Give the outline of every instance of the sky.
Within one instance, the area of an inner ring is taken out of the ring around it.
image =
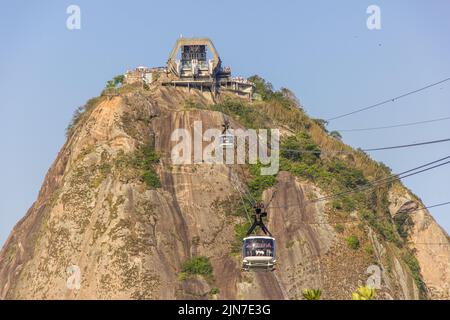
[[[275,88],[287,87],[296,94],[310,116],[325,119],[382,101],[450,77],[450,2],[445,0],[423,1],[400,0],[394,1],[365,0],[341,1],[186,1],[60,1],[10,1],[0,0],[0,146],[0,246],[4,242],[15,224],[23,217],[36,198],[45,175],[65,140],[65,130],[76,108],[100,93],[109,79],[139,65],[163,66],[178,37],[206,36],[212,39],[224,64],[231,66],[234,75],[247,76],[258,74],[272,83]],[[388,125],[450,116],[450,81],[422,92],[374,109],[330,122],[329,129],[349,129]],[[362,132],[343,132],[343,141],[354,147],[371,148],[450,138],[450,120],[417,126]],[[387,164],[396,173],[450,155],[450,142],[414,148],[371,152],[373,159]],[[444,166],[404,180],[405,185],[421,198],[427,206],[450,201],[450,166]],[[70,30],[66,27],[67,7],[73,3],[81,9],[81,29]],[[366,11],[371,4],[380,7],[381,30],[368,30],[366,23],[369,15]],[[450,205],[432,209],[432,216],[450,233]]]

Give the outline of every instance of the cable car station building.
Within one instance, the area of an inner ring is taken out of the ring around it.
[[[254,84],[243,78],[235,78],[231,76],[231,67],[222,67],[222,63],[219,55],[211,40],[207,38],[179,38],[176,43],[170,54],[167,64],[167,70],[170,80],[162,84],[164,85],[181,86],[192,88],[196,88],[202,90],[207,89],[216,94],[220,90],[231,91],[239,95],[248,96],[251,100],[254,90]],[[208,60],[208,53],[212,56]]]
[[[125,82],[132,83],[139,81],[149,84],[156,78],[151,75],[155,72],[161,72],[165,73],[161,80],[162,85],[167,86],[194,88],[202,91],[207,90],[217,95],[221,90],[225,91],[229,91],[241,96],[252,98],[255,86],[251,82],[244,78],[231,76],[231,67],[222,67],[222,62],[218,53],[211,40],[207,38],[180,38],[177,41],[170,54],[165,68],[151,68],[139,67],[125,74]]]

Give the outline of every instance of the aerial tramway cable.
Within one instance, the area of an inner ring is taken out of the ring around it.
[[[407,148],[440,143],[446,142],[450,142],[450,138],[446,138],[444,139],[434,140],[408,144],[399,145],[383,147],[360,149],[358,150],[365,152],[377,151],[395,149]],[[301,153],[324,154],[352,154],[358,151],[343,151],[345,150],[337,151],[310,150],[302,149],[290,149],[280,148],[279,151],[284,151]]]
[[[433,166],[429,168],[423,169],[419,171],[403,176],[399,176],[397,177],[393,176],[392,179],[384,182],[376,183],[378,184],[369,185],[366,187],[362,187],[357,189],[351,190],[341,193],[327,196],[313,200],[311,201],[313,202],[317,202],[327,200],[331,198],[339,197],[339,196],[356,192],[370,190],[368,189],[372,189],[375,187],[389,183],[398,180],[428,171],[444,165],[450,164],[450,161],[448,161],[443,163]]]
[[[418,125],[423,124],[438,122],[446,120],[450,120],[450,117],[443,117],[441,118],[433,119],[414,122],[404,123],[399,124],[382,126],[376,127],[361,128],[345,129],[334,129],[335,131],[342,132],[350,132],[369,131],[387,129],[393,128],[406,127]]]
[[[450,155],[445,157],[441,158],[416,167],[393,175],[370,182],[366,185],[360,187],[345,191],[329,195],[316,199],[308,201],[311,203],[322,201],[334,198],[353,193],[358,192],[369,190],[382,185],[398,180],[434,169],[441,166],[446,165],[450,163],[450,160],[430,167],[428,166],[441,162],[445,160],[450,159]],[[277,206],[280,207],[287,207],[285,206]],[[273,206],[269,208],[275,208]]]
[[[357,219],[355,218],[353,219],[349,219],[338,221],[332,222],[316,221],[312,221],[301,220],[299,221],[303,224],[314,225],[322,225],[337,224],[341,224],[354,223],[361,222]],[[408,211],[408,213],[425,210],[432,208],[449,205],[450,203],[450,202],[443,202],[445,203],[441,203],[429,206],[422,207]],[[300,204],[294,204],[296,205],[278,206],[272,206],[267,208],[267,209],[280,208],[284,208],[299,207],[302,205]],[[384,217],[379,217],[385,219],[387,219]]]
[[[397,100],[408,96],[425,90],[429,88],[433,87],[448,81],[450,80],[450,78],[447,78],[442,80],[425,86],[420,88],[400,95],[380,102],[366,107],[355,110],[350,112],[335,116],[331,118],[327,119],[328,122],[342,118],[351,115],[364,111],[375,108],[388,103],[393,102]]]

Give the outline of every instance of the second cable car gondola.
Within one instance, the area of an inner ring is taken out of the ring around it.
[[[223,148],[227,149],[228,148],[234,148],[234,135],[229,132],[229,123],[228,119],[225,119],[224,121],[222,134],[221,134],[219,138],[220,140],[220,147]]]
[[[257,205],[255,208],[255,213],[253,216],[254,220],[252,225],[248,231],[246,236],[243,240],[243,244],[242,253],[243,257],[242,264],[242,268],[247,271],[252,270],[262,270],[271,271],[274,269],[276,262],[276,241],[264,224],[262,219],[268,215],[263,209],[263,205]],[[265,234],[264,236],[255,235],[251,235],[258,225]]]

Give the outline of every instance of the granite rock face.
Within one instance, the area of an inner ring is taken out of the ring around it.
[[[346,225],[346,232],[360,233],[373,250],[371,254],[349,249],[336,227],[336,218],[328,214],[325,201],[311,205],[308,198],[324,196],[323,191],[311,181],[302,180],[287,171],[278,172],[276,185],[264,191],[263,199],[267,201],[272,198],[268,226],[277,239],[277,269],[270,273],[241,272],[239,256],[229,252],[236,240],[235,226],[245,218],[230,214],[230,208],[241,199],[238,191],[246,188],[246,173],[237,165],[214,165],[199,163],[191,165],[172,165],[170,155],[172,146],[171,135],[175,128],[192,128],[195,121],[202,121],[203,128],[220,128],[223,120],[222,112],[185,107],[187,100],[203,105],[210,105],[216,102],[210,93],[167,87],[153,87],[149,90],[136,89],[111,97],[99,97],[75,126],[47,174],[36,201],[12,231],[0,254],[0,299],[301,299],[303,288],[321,288],[328,299],[348,299],[357,287],[366,283],[369,267],[375,264],[381,268],[383,275],[378,297],[382,299],[419,299],[419,289],[410,268],[403,261],[396,247],[377,236],[375,232],[356,218],[354,223]],[[448,235],[436,223],[426,210],[414,211],[423,204],[404,188],[400,187],[389,193],[390,215],[410,214],[412,223],[408,230],[409,244],[414,251],[430,298],[448,298],[450,278],[450,245],[422,246],[424,242],[450,243]],[[152,187],[141,180],[142,169],[136,166],[132,155],[144,145],[149,145],[160,155],[153,167],[161,186]],[[180,277],[183,263],[193,256],[209,256],[213,269],[212,277]],[[236,121],[232,125],[243,127]]]

